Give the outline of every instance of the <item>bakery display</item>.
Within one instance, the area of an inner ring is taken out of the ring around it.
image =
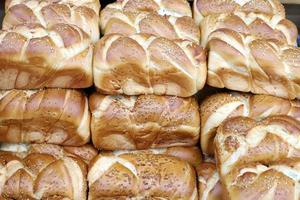
[[[198,102],[193,98],[182,98],[170,96],[140,95],[142,96],[105,96],[95,92],[90,98],[90,107],[92,115],[91,126],[93,145],[98,148],[108,150],[120,150],[158,148],[177,146],[191,146],[196,144],[199,140],[200,120]]]
[[[268,15],[253,13],[239,12],[234,13],[225,14],[218,14],[210,15],[204,18],[201,22],[201,44],[204,48],[207,45],[209,36],[215,31],[219,29],[229,29],[246,35],[250,35],[267,39],[272,40],[277,40],[284,44],[287,44],[295,46],[297,43],[298,31],[296,26],[294,23],[287,19],[279,17],[276,15]],[[231,42],[227,41],[230,46]]]
[[[53,1],[45,0],[6,0],[5,10],[5,16],[3,20],[2,27],[5,30],[10,29],[19,24],[36,23],[41,25],[46,28],[50,28],[54,25],[59,23],[76,25],[87,33],[91,38],[94,42],[98,40],[100,36],[99,29],[99,20],[100,2],[97,0],[85,0],[81,1],[67,0],[57,0]]]
[[[166,38],[145,34],[137,34],[129,36],[123,36],[119,34],[110,34],[103,37],[96,43],[94,51],[93,71],[94,75],[94,84],[99,91],[106,94],[119,94],[134,95],[145,94],[168,95],[173,95],[183,97],[188,97],[193,95],[198,91],[203,88],[206,80],[206,51],[196,43],[186,40],[170,40]]]
[[[49,143],[73,146],[78,146],[88,143],[90,136],[90,116],[87,97],[82,93],[76,90],[56,89],[47,89],[43,90],[16,90],[0,91],[0,142],[9,142],[18,143],[22,142],[29,143]]]
[[[214,14],[231,13],[240,11],[248,13],[260,13],[270,15],[277,15],[284,18],[285,16],[285,10],[283,6],[280,2],[280,0],[242,0],[244,1],[236,0],[194,0],[193,7],[193,17],[197,24],[200,24],[201,20],[205,17],[209,15]]]
[[[217,129],[223,122],[230,118],[239,116],[243,116],[251,118],[257,120],[263,119],[269,116],[280,115],[287,115],[292,117],[300,121],[300,101],[297,100],[293,101],[267,95],[255,95],[231,92],[232,93],[219,93],[212,95],[208,97],[200,104],[201,126],[201,132],[200,136],[201,147],[204,154],[214,155],[214,148],[213,144]]]
[[[16,26],[12,29],[0,31],[0,89],[32,89],[48,87],[71,88],[85,88],[92,85],[92,46],[90,42],[89,36],[76,26],[64,24],[57,24],[48,29],[43,28],[41,25],[33,24],[25,24]]]
[[[87,185],[86,177],[87,173],[87,165],[81,157],[59,146],[53,145],[46,145],[31,145],[22,147],[13,145],[5,145],[4,149],[8,149],[11,151],[3,151],[3,145],[1,145],[0,158],[1,178],[0,195],[2,199],[66,199],[81,200],[86,199]],[[75,152],[80,152],[81,148],[85,154],[84,160],[94,156],[98,153],[89,146],[84,146],[82,147],[76,147]]]
[[[103,155],[99,154],[93,161],[90,166],[88,174],[89,193],[88,197],[90,200],[97,199],[150,199],[171,199],[194,200],[198,199],[197,190],[196,177],[194,169],[188,163],[173,157],[159,154],[128,153],[117,156],[115,155]]]
[[[300,49],[289,45],[283,44],[276,40],[267,40],[249,35],[245,35],[228,29],[220,29],[210,34],[208,45],[209,50],[208,63],[208,77],[207,81],[208,85],[219,88],[226,88],[237,91],[250,92],[257,94],[267,94],[290,99],[300,98],[300,87],[299,83],[300,77],[299,58],[300,60]]]

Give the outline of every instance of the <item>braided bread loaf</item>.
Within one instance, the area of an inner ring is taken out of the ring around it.
[[[223,180],[226,190],[224,193],[224,198],[235,200],[254,200],[252,199],[261,200],[269,199],[292,200],[299,200],[299,186],[300,166],[300,162],[298,158],[296,161],[293,161],[275,164],[268,165],[264,165],[257,163],[247,164],[240,167],[236,168],[231,172],[225,176],[224,176]]]
[[[155,13],[151,13],[139,12],[138,13],[121,11],[107,7],[101,11],[100,25],[102,33],[107,34],[117,33],[129,36],[138,33],[145,33],[168,38],[169,39],[184,39],[191,40],[198,43],[200,39],[200,32],[194,21],[191,17],[187,16],[180,17],[168,16],[162,16]]]
[[[217,128],[220,126],[223,121],[232,117],[238,116],[242,116],[249,117],[256,120],[262,119],[274,115],[288,115],[300,121],[300,101],[291,101],[276,97],[272,96],[264,95],[252,95],[237,93],[218,93],[207,98],[202,102],[200,106],[201,122],[201,139],[200,137],[202,151],[206,154],[213,155],[214,151],[213,143]]]
[[[216,164],[213,162],[204,162],[199,165],[196,167],[198,178],[198,186],[199,200],[222,200],[223,193],[222,191],[222,187],[220,182],[220,178],[216,168]]]
[[[175,146],[191,146],[197,144],[199,137],[200,123],[198,105],[194,98],[181,98],[170,96],[140,95],[142,96],[106,96],[98,94],[93,94],[90,98],[90,107],[92,114],[92,120],[91,125],[93,145],[97,148],[108,150],[129,150],[138,149],[159,148]]]
[[[20,149],[13,146],[7,148],[13,150],[12,152],[6,151],[0,151],[0,168],[1,172],[0,176],[1,180],[0,191],[0,199],[63,199],[82,200],[86,199],[87,185],[86,179],[87,171],[87,163],[84,162],[78,154],[72,154],[72,152],[83,152],[80,154],[85,155],[83,159],[88,159],[96,155],[96,151],[90,146],[79,147],[67,150],[61,147],[53,145],[42,145],[32,145],[22,150],[26,151],[19,152]]]
[[[246,117],[240,117],[232,118],[226,121],[218,128],[218,132],[215,138],[215,157],[216,157],[220,175],[224,176],[235,168],[247,163],[254,163],[256,162],[264,164],[268,164],[276,162],[295,159],[299,159],[300,151],[300,141],[299,137],[300,129],[300,122],[288,116],[283,115],[281,116],[273,116],[260,121],[256,121]]]
[[[210,50],[208,61],[208,84],[211,86],[221,88],[227,88],[233,90],[256,93],[257,94],[268,94],[291,99],[300,98],[300,49],[292,46],[283,45],[278,40],[272,40],[258,39],[253,36],[246,36],[234,31],[227,29],[220,29],[210,34],[208,46]]]
[[[228,120],[219,127],[215,140],[217,164],[222,183],[224,186],[226,198],[235,200],[244,199],[248,200],[256,199],[261,200],[270,199],[299,200],[300,155],[300,142],[299,138],[300,128],[300,123],[294,119],[287,116],[277,116],[275,117],[270,117],[262,121],[258,122],[248,118],[239,117]]]
[[[158,37],[146,34],[138,34],[126,37],[118,34],[111,34],[103,37],[95,46],[93,68],[95,85],[102,93],[111,94],[119,94],[134,95],[145,94],[168,95],[172,95],[184,97],[188,97],[194,94],[204,86],[206,79],[206,52],[196,43],[186,40],[170,40],[162,37]]]
[[[175,147],[171,147],[159,149],[136,150],[134,151],[123,150],[111,151],[102,151],[101,153],[102,155],[115,156],[119,156],[123,154],[132,153],[139,154],[137,153],[146,154],[158,154],[172,156],[180,159],[189,163],[193,166],[195,167],[200,165],[202,161],[202,157],[201,152],[199,148],[195,146],[191,147],[183,147],[177,146]]]
[[[193,16],[197,24],[200,24],[201,20],[205,17],[212,14],[231,13],[238,11],[249,13],[253,12],[254,13],[260,13],[270,15],[278,15],[282,17],[283,18],[285,18],[285,10],[283,6],[280,2],[280,0],[224,0],[195,0],[193,6]]]
[[[263,38],[268,39],[274,39],[278,40],[283,43],[293,45],[297,44],[298,31],[296,25],[291,21],[281,17],[277,15],[269,15],[250,13],[241,12],[237,12],[233,14],[220,14],[210,15],[204,18],[201,22],[201,45],[205,47],[207,44],[209,36],[214,30],[225,28],[229,29],[248,35],[252,35]]]
[[[92,41],[96,42],[100,38],[98,23],[99,25],[99,16],[100,4],[98,0],[72,1],[68,0],[66,1],[58,0],[54,1],[38,0],[20,0],[14,1],[10,0],[6,0],[6,13],[3,22],[3,29],[9,29],[17,25],[27,23],[37,23],[41,25],[46,28],[50,28],[54,25],[58,23],[72,24],[77,26],[83,30],[90,35]]]
[[[137,12],[157,13],[162,16],[165,15],[177,17],[187,16],[192,17],[192,12],[189,4],[187,0],[118,0],[115,2],[107,5],[105,9],[116,10],[121,10],[125,12],[132,12],[139,13]]]
[[[0,89],[31,89],[49,87],[72,88],[84,88],[92,85],[92,46],[88,35],[75,26],[64,24],[58,24],[54,25],[49,29],[45,29],[38,25],[28,24],[26,25],[20,25],[8,31],[0,31]]]
[[[65,145],[79,146],[88,142],[90,135],[89,131],[90,125],[90,114],[88,108],[88,102],[86,97],[78,91],[61,89],[45,89],[47,90],[33,91],[12,90],[0,92],[0,142],[13,142],[18,143],[22,142],[29,143],[51,143]]]
[[[88,175],[89,189],[89,200],[100,199],[122,200],[129,199],[169,199],[192,200],[198,199],[195,173],[192,167],[187,163],[171,156],[138,153],[128,153],[117,156],[115,155],[100,155],[91,163]]]

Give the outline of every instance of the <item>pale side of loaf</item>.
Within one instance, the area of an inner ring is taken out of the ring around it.
[[[246,35],[227,29],[220,29],[210,34],[209,38],[208,47],[210,51],[208,59],[208,78],[207,83],[211,86],[221,88],[226,88],[237,91],[250,92],[257,94],[266,94],[291,99],[300,98],[300,48],[283,44],[276,40],[271,40],[261,39],[254,36]]]
[[[180,159],[189,163],[194,167],[198,167],[202,162],[202,157],[201,152],[199,148],[195,146],[191,147],[185,147],[175,146],[177,147],[172,147],[157,149],[137,150],[126,150],[106,151],[102,151],[101,154],[104,155],[113,155],[118,156],[124,154],[130,153],[153,154],[158,154],[172,156]]]
[[[92,140],[95,147],[106,150],[132,150],[137,149],[160,148],[175,146],[192,146],[198,143],[200,126],[200,115],[198,109],[198,105],[196,101],[193,97],[189,98],[182,98],[170,96],[143,95],[139,96],[107,96],[96,93],[91,96],[89,101],[92,114],[91,131],[92,129]]]
[[[0,151],[0,160],[1,180],[0,193],[1,199],[35,199],[39,200],[46,199],[62,199],[85,200],[87,195],[87,183],[86,179],[87,173],[87,164],[77,154],[73,154],[66,150],[62,147],[54,145],[48,145],[43,144],[39,145],[29,145],[24,151],[13,145],[9,145],[4,148],[12,150],[10,151]],[[85,146],[81,147],[73,147],[73,151],[74,151],[80,154],[82,147],[83,151],[81,154],[86,154],[87,150],[93,148],[89,146]],[[92,157],[97,154],[95,150],[88,150],[88,155],[84,157]]]
[[[239,12],[228,14],[220,14],[210,15],[204,18],[201,22],[201,44],[204,48],[207,44],[209,36],[213,31],[224,28],[230,29],[244,34],[251,35],[267,39],[274,39],[278,40],[283,43],[296,46],[297,42],[298,32],[297,28],[295,24],[289,20],[277,15],[267,15],[263,14]]]
[[[57,24],[48,29],[36,24],[25,24],[6,31],[0,31],[0,89],[32,89],[48,87],[71,88],[85,88],[92,85],[92,63],[93,49],[88,35],[76,26],[64,24]]]
[[[299,159],[287,162],[270,164],[271,165],[265,165],[258,163],[253,163],[244,165],[234,169],[230,173],[226,175],[222,178],[222,182],[224,186],[223,193],[223,199],[240,200],[254,200],[252,199],[261,200],[271,199],[290,200],[298,200],[300,192],[299,189],[300,163]]]
[[[18,143],[22,142],[27,143],[48,143],[73,146],[79,146],[88,142],[90,137],[90,115],[88,107],[88,101],[86,96],[80,92],[75,90],[55,89],[47,89],[43,90],[27,91],[20,90],[0,91],[0,142],[9,142]]]
[[[213,144],[217,129],[224,121],[232,117],[241,116],[249,117],[253,119],[258,120],[263,119],[269,116],[278,115],[287,115],[292,117],[300,121],[300,101],[296,100],[292,101],[272,96],[266,95],[254,95],[238,93],[230,92],[232,93],[220,93],[212,95],[208,97],[202,102],[200,106],[201,123],[201,131],[200,138],[201,148],[204,154],[214,155],[214,146]]]
[[[169,199],[192,200],[198,199],[197,190],[196,177],[194,169],[188,163],[174,157],[165,155],[161,155],[137,153],[128,153],[117,156],[115,155],[100,155],[94,159],[90,166],[88,175],[89,191],[89,200],[100,199],[122,200],[145,199],[161,199],[165,200]]]
[[[170,40],[166,38],[145,34],[138,34],[130,36],[123,36],[119,34],[110,34],[103,37],[95,46],[93,68],[95,86],[103,93],[110,94],[119,94],[134,95],[145,94],[168,95],[173,95],[183,97],[187,97],[191,96],[204,87],[207,73],[206,62],[206,51],[196,43],[186,40]]]
[[[240,11],[248,13],[261,13],[269,15],[278,15],[282,17],[283,18],[285,18],[285,11],[284,7],[280,2],[280,0],[225,0],[195,0],[193,6],[193,17],[198,25],[203,19],[205,17],[212,14],[231,13],[235,12],[236,11]]]
[[[187,0],[119,0],[115,2],[107,5],[105,9],[110,9],[121,10],[125,12],[132,12],[139,13],[143,12],[152,13],[156,13],[163,16],[166,15],[170,16],[177,17],[187,16],[192,17],[192,11],[190,6]]]
[[[260,121],[256,121],[250,118],[244,117],[240,117],[232,118],[226,121],[218,128],[218,132],[215,138],[215,155],[217,162],[218,170],[221,176],[225,176],[233,170],[247,163],[259,163],[264,164],[277,163],[289,160],[299,160],[300,156],[300,141],[299,137],[300,131],[300,122],[286,115],[279,116],[273,116]]]
[[[216,164],[210,161],[206,161],[197,166],[196,171],[197,169],[198,183],[198,188],[199,200],[222,200],[223,193],[219,175],[217,171]]]
[[[100,3],[98,0],[80,1],[58,1],[24,0],[19,0],[15,1],[9,0],[6,3],[6,11],[4,19],[2,24],[2,28],[6,30],[12,28],[17,25],[27,23],[36,23],[41,25],[46,28],[50,28],[57,23],[72,24],[77,26],[87,33],[91,37],[92,41],[96,42],[100,37],[99,28],[99,15]]]
[[[109,34],[116,33],[129,36],[137,33],[141,33],[152,34],[158,36],[165,37],[169,39],[184,39],[191,40],[198,43],[200,39],[200,31],[198,27],[195,23],[192,17],[187,16],[177,17],[172,16],[160,15],[156,13],[137,12],[125,12],[121,10],[114,9],[107,7],[101,11],[100,24],[102,34]]]

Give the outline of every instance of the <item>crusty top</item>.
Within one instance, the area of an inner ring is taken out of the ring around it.
[[[104,198],[121,199],[131,198],[134,199],[161,199],[165,200],[169,199],[194,200],[198,199],[195,173],[192,167],[188,163],[173,157],[159,154],[128,153],[117,156],[100,155],[91,163],[88,175],[89,189],[89,199],[91,200]]]
[[[250,118],[242,117],[231,118],[226,121],[218,128],[218,132],[215,139],[215,154],[221,175],[225,175],[235,168],[243,164],[258,162],[264,164],[292,159],[298,159],[300,154],[300,141],[299,137],[300,131],[300,122],[288,116],[282,115],[269,117],[261,121],[256,121]]]
[[[212,86],[221,88],[225,87],[232,90],[255,93],[258,94],[267,94],[290,99],[300,98],[300,48],[281,43],[277,40],[269,40],[256,37],[252,35],[246,35],[227,29],[219,29],[211,34],[210,33],[208,47],[210,50],[208,61],[208,79],[207,83]]]
[[[210,15],[204,18],[201,22],[201,45],[206,46],[208,41],[209,35],[214,31],[221,28],[225,28],[229,29],[248,35],[252,35],[263,38],[268,39],[275,39],[280,41],[280,42],[295,46],[297,43],[298,31],[296,26],[293,22],[278,15],[267,15],[259,13],[236,12],[235,13],[225,14],[227,13]]]
[[[89,36],[76,26],[64,24],[56,24],[51,27],[46,29],[39,25],[35,24],[26,24],[22,25],[19,25],[10,30],[0,31],[0,58],[1,68],[13,70],[26,71],[31,71],[30,76],[27,80],[22,73],[3,78],[3,84],[1,83],[1,89],[10,89],[14,88],[31,89],[45,87],[66,87],[81,88],[90,86],[92,83],[92,70],[91,66],[92,58],[91,46]],[[54,81],[54,80],[58,73],[62,73],[64,71],[70,73],[71,79],[70,81],[67,77],[66,82],[60,80]],[[73,71],[76,71],[81,72],[79,76]]]
[[[93,68],[95,85],[102,92],[110,94],[123,93],[129,95],[147,94],[170,95],[175,95],[185,97],[191,96],[204,86],[206,79],[206,52],[196,43],[186,40],[171,40],[166,38],[145,34],[139,34],[128,36],[123,36],[119,34],[111,34],[103,36],[95,46]]]
[[[16,0],[18,1],[6,0],[6,13],[2,24],[4,29],[8,29],[12,28],[17,25],[27,23],[37,23],[41,25],[46,28],[49,28],[58,23],[72,24],[77,26],[90,35],[92,40],[95,42],[99,39],[99,29],[98,24],[100,4],[98,0],[74,1],[67,0],[69,1],[58,0],[54,1],[36,0]]]
[[[227,13],[231,13],[235,11],[241,11],[249,13],[251,12],[258,13],[262,13],[270,15],[278,15],[284,18],[285,18],[285,10],[283,6],[280,2],[280,0],[224,0],[196,0],[194,1],[193,10],[194,18],[197,24],[200,24],[201,20],[206,16],[213,14]]]

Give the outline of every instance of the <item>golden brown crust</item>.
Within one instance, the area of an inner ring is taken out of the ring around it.
[[[300,49],[293,46],[290,46],[283,44],[276,40],[259,39],[254,36],[247,36],[237,32],[227,29],[220,29],[210,34],[208,46],[210,50],[208,61],[208,79],[207,83],[211,86],[222,88],[226,88],[237,91],[250,92],[257,94],[266,94],[291,99],[300,98],[300,70],[299,66],[300,54]]]
[[[259,162],[263,164],[268,164],[285,160],[298,159],[300,154],[299,140],[300,126],[300,122],[288,116],[282,115],[270,117],[263,120],[258,121],[245,117],[241,117],[231,118],[223,123],[218,129],[215,139],[215,153],[218,165],[219,171],[222,175],[225,175],[238,166],[247,163]]]
[[[207,0],[195,0],[193,6],[193,16],[197,24],[200,24],[201,20],[205,17],[212,14],[231,13],[235,12],[236,11],[240,11],[248,13],[261,13],[269,15],[278,15],[282,17],[283,18],[285,18],[285,10],[283,6],[280,2],[280,0],[247,0],[243,1],[235,0],[213,0],[215,1]]]
[[[39,144],[37,145],[29,145],[25,151],[19,151],[20,149],[13,145],[5,146],[12,151],[0,151],[1,182],[0,193],[1,199],[64,199],[81,200],[86,199],[87,185],[86,177],[87,173],[87,164],[78,156],[74,154],[72,155],[64,150],[62,146]],[[83,148],[84,150],[91,147],[84,146],[84,147],[76,147],[76,151],[80,153],[80,148]],[[90,157],[96,154],[95,151],[87,157]]]
[[[295,24],[289,20],[281,17],[277,15],[266,15],[262,14],[239,12],[228,14],[220,14],[210,15],[204,18],[201,22],[201,45],[205,47],[207,44],[209,36],[211,33],[218,29],[226,28],[248,35],[252,35],[263,38],[268,39],[275,39],[280,41],[280,42],[295,46],[297,43],[298,30]]]
[[[197,147],[181,147],[177,146],[175,147],[171,147],[159,149],[153,149],[130,151],[126,150],[108,151],[102,151],[101,154],[104,155],[114,155],[118,156],[123,154],[132,153],[152,154],[158,154],[172,156],[180,159],[189,163],[193,166],[196,167],[200,165],[202,161],[202,157],[200,149]]]
[[[293,161],[269,165],[263,165],[258,163],[246,164],[240,167],[234,169],[230,173],[223,177],[222,182],[227,191],[222,194],[226,195],[226,199],[238,200],[242,199],[249,200],[255,199],[260,200],[271,199],[294,200],[298,200],[299,192],[299,187],[300,163],[299,158],[297,161]]]
[[[193,168],[187,163],[171,156],[139,153],[128,153],[117,156],[99,155],[90,166],[88,175],[89,187],[89,200],[108,198],[113,199],[137,198],[144,199],[171,199],[194,200],[198,199],[195,173]]]
[[[198,188],[199,200],[221,200],[223,195],[222,188],[218,172],[217,171],[216,164],[213,162],[204,162],[197,166],[196,171],[197,169],[198,183]]]
[[[230,92],[232,93],[220,93],[210,96],[203,101],[200,106],[201,124],[201,132],[200,137],[202,151],[206,154],[213,155],[214,151],[213,141],[216,134],[216,130],[221,123],[227,119],[237,116],[244,116],[252,118],[256,120],[265,118],[269,116],[278,115],[288,115],[300,121],[300,101],[296,100],[292,101],[272,96],[266,95],[254,95],[238,93]]]
[[[170,40],[162,37],[158,37],[145,34],[138,34],[127,37],[117,34],[111,34],[103,37],[100,41],[96,43],[94,54],[93,70],[94,74],[94,82],[96,86],[102,93],[109,94],[120,94],[133,95],[146,94],[169,95],[174,95],[184,97],[192,96],[194,94],[204,86],[206,79],[206,52],[196,43],[186,40]]]
[[[195,42],[199,42],[200,38],[200,32],[198,27],[192,18],[187,16],[179,17],[160,15],[156,13],[143,13],[145,12],[136,13],[126,12],[107,7],[101,11],[100,24],[101,29],[103,34],[109,34],[116,33],[128,36],[137,33],[141,33],[152,34],[158,36],[165,37],[169,39],[184,39],[191,40]]]
[[[92,118],[91,127],[93,144],[98,148],[108,150],[126,150],[156,148],[161,148],[175,146],[192,146],[196,144],[199,137],[200,120],[199,116],[198,105],[194,98],[182,98],[170,96],[140,95],[142,96],[106,96],[95,93],[90,98],[90,107],[92,114]]]
[[[85,144],[89,141],[90,133],[90,114],[88,110],[88,101],[84,94],[78,91],[62,89],[44,89],[46,90],[26,91],[18,90],[0,91],[0,142],[13,142],[18,143],[22,142],[29,143],[49,143],[78,146]]]
[[[2,25],[5,30],[12,28],[17,25],[27,23],[36,23],[41,25],[46,28],[49,28],[58,23],[72,24],[77,26],[83,30],[90,35],[92,41],[96,42],[100,38],[99,29],[99,16],[100,4],[98,0],[72,1],[63,1],[59,0],[57,1],[33,0],[20,0],[14,1],[8,0],[10,1],[6,1],[6,11],[4,19]]]
[[[49,87],[72,88],[84,88],[92,85],[92,46],[90,42],[89,36],[76,26],[64,24],[57,24],[48,29],[46,29],[36,24],[26,24],[17,26],[13,29],[6,31],[0,31],[0,63],[1,67],[0,80],[0,89],[31,89]]]

